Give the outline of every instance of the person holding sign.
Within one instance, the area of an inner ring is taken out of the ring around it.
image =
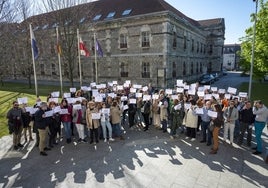
[[[67,99],[63,98],[65,99],[62,99],[61,104],[61,108],[66,110],[69,112],[65,114],[61,114],[61,120],[65,131],[66,141],[68,144],[71,143],[71,138],[72,132],[71,128],[72,118],[72,107],[68,105],[68,103]]]
[[[31,112],[29,112],[26,110],[27,104],[22,104],[22,113],[23,129],[23,133],[25,140],[26,143],[28,141],[27,136],[27,130],[29,134],[29,140],[32,141],[33,141],[32,132],[32,127],[30,125],[31,120],[32,122],[32,117],[30,113]]]
[[[95,138],[95,143],[98,143],[99,141],[98,129],[99,127],[99,119],[93,115],[99,112],[93,101],[89,101],[88,104],[86,112],[86,118],[87,126],[90,131],[90,144],[92,144],[94,140],[94,136]]]
[[[20,107],[19,109],[19,105],[17,101],[14,101],[13,104],[13,108],[8,111],[7,115],[9,131],[10,134],[13,134],[13,146],[16,151],[19,147],[23,147],[24,146],[20,143],[21,139],[21,135],[23,127],[22,115],[22,111]]]
[[[102,103],[100,111],[101,113],[101,124],[103,133],[104,141],[105,142],[107,142],[107,135],[106,131],[108,128],[109,140],[110,141],[114,141],[114,139],[112,137],[112,129],[110,121],[110,109],[108,108],[106,108],[106,104],[104,103]]]
[[[266,106],[265,107],[261,100],[257,100],[259,101],[254,101],[253,114],[256,115],[254,125],[255,129],[255,133],[256,137],[257,147],[252,149],[256,149],[256,151],[252,153],[255,155],[258,155],[262,153],[262,144],[261,135],[266,123],[268,116],[268,110]]]
[[[224,122],[222,109],[220,105],[218,104],[217,104],[213,106],[215,108],[213,109],[216,113],[217,111],[217,117],[212,117],[212,122],[214,126],[214,128],[212,132],[213,136],[213,146],[210,152],[210,154],[216,154],[218,150],[219,143],[219,139],[218,137],[220,128],[221,128],[222,125],[223,127]]]
[[[79,137],[78,142],[86,142],[85,138],[84,129],[84,125],[82,123],[83,115],[84,115],[82,111],[82,105],[81,108],[73,108],[72,111],[72,117],[73,117],[72,121],[75,125],[76,126]],[[81,105],[81,103],[79,100],[75,102],[75,105]]]
[[[173,139],[176,134],[176,129],[177,131],[178,127],[182,127],[182,123],[185,113],[185,111],[183,97],[181,94],[178,101],[178,99],[174,99],[173,101],[173,105],[172,105],[170,114],[171,124],[171,130],[170,134],[171,134],[170,138]]]
[[[207,142],[207,146],[210,146],[212,142],[211,137],[212,137],[211,132],[208,128],[208,127],[210,123],[211,119],[208,114],[208,111],[211,110],[212,110],[211,105],[211,101],[207,101],[205,104],[205,106],[203,108],[203,114],[199,115],[201,116],[202,123],[201,121],[202,136],[202,140],[199,142],[203,143]]]
[[[228,107],[224,109],[224,114],[223,114],[225,122],[224,125],[224,139],[223,139],[225,143],[228,136],[228,131],[230,131],[230,146],[234,145],[233,144],[234,134],[235,122],[238,118],[238,111],[236,107],[234,106],[234,102],[235,101],[231,100]]]
[[[119,105],[118,107],[118,102],[115,100],[114,100],[110,109],[111,116],[112,128],[113,132],[115,136],[116,137],[120,137],[121,140],[124,140],[124,136],[123,138],[120,122],[121,122],[121,118],[122,110],[121,112]]]
[[[196,130],[198,121],[198,117],[195,111],[196,107],[197,108],[195,100],[190,100],[191,107],[187,110],[185,125],[186,125],[186,132],[187,130],[186,135],[187,135],[186,139],[189,138],[191,138],[191,141],[195,141],[196,137]]]
[[[45,111],[47,111],[47,103],[45,102],[41,102],[40,107],[40,108],[35,114],[35,123],[38,130],[39,136],[39,145],[40,155],[45,156],[47,156],[47,152],[46,154],[45,149],[47,150],[51,150],[50,149],[45,147],[46,143],[46,139],[48,134],[48,125],[47,118],[45,114]]]

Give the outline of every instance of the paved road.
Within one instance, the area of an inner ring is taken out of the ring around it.
[[[237,88],[244,82],[249,82],[249,77],[241,77],[241,72],[235,72],[229,71],[227,75],[222,77],[217,81],[213,84],[212,85],[212,86],[216,86],[216,87],[224,89],[228,89],[228,87],[232,87]]]
[[[91,145],[87,143],[76,144],[75,139],[71,144],[67,144],[63,141],[51,151],[48,152],[49,155],[45,157],[39,155],[38,149],[34,146],[34,142],[27,143],[23,149],[19,151],[10,150],[11,140],[9,136],[5,137],[0,140],[0,187],[42,187],[46,188],[51,187],[107,187],[111,188],[124,187],[148,187],[152,188],[167,187],[181,188],[188,187],[227,187],[234,188],[268,187],[268,165],[264,163],[265,152],[259,156],[255,156],[250,153],[253,151],[245,146],[239,147],[235,144],[233,148],[220,144],[218,154],[214,155],[209,155],[210,147],[200,143],[199,144],[200,136],[197,136],[197,140],[192,142],[186,139],[184,135],[180,135],[177,139],[171,140],[167,134],[151,127],[147,133],[139,130],[128,130],[126,127],[125,141],[117,140],[112,143],[105,143],[102,141],[96,145]],[[268,146],[268,132],[266,127],[263,136],[264,146]],[[223,79],[217,83],[226,83]],[[225,78],[229,79],[232,74]]]

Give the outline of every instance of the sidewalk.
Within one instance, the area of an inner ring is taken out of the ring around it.
[[[30,142],[20,151],[9,150],[4,154],[6,148],[11,145],[11,138],[5,138],[1,139],[0,182],[0,187],[107,187],[111,188],[122,187],[148,187],[152,188],[157,187],[214,187],[268,187],[268,165],[264,163],[265,152],[259,156],[252,155],[252,150],[245,146],[239,147],[235,144],[234,148],[221,144],[217,155],[209,155],[211,146],[207,146],[203,143],[199,143],[200,137],[198,136],[196,141],[186,140],[184,135],[180,135],[177,139],[171,140],[167,134],[153,128],[147,132],[136,130],[127,130],[124,141],[118,140],[111,143],[105,143],[102,141],[96,145],[91,145],[88,143],[81,143],[77,144],[74,139],[73,144],[67,144],[63,141],[57,146],[48,152],[48,156],[44,157],[39,155],[38,148],[34,147],[34,142]],[[268,132],[266,127],[263,136],[265,142],[264,145],[268,147],[268,142],[267,138]],[[3,139],[6,144],[2,144]]]

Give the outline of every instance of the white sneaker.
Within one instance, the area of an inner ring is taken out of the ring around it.
[[[109,138],[109,141],[114,141],[114,139],[113,138]]]
[[[185,137],[185,139],[189,139],[189,137]]]
[[[104,142],[107,142],[107,139],[105,137]]]
[[[195,141],[197,139],[193,138],[189,141]]]
[[[171,134],[170,139],[174,139],[174,138]]]

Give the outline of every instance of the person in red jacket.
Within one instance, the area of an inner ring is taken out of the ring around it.
[[[72,115],[72,108],[68,103],[67,99],[62,99],[61,104],[61,108],[63,109],[67,109],[67,113],[61,115],[61,120],[65,131],[66,141],[67,143],[71,143],[71,135],[72,135],[71,131]]]

